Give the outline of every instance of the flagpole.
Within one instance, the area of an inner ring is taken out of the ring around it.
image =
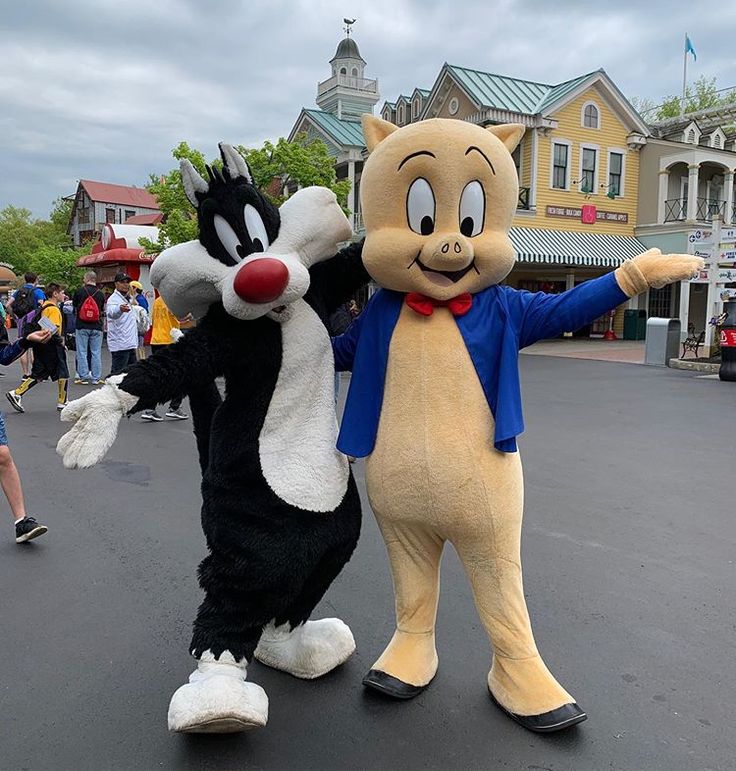
[[[684,51],[683,74],[683,80],[682,97],[681,104],[680,115],[683,116],[685,112],[686,89],[687,75],[687,42],[688,36],[685,32]]]

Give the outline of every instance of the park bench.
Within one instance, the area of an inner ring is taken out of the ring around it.
[[[695,358],[698,358],[699,347],[703,345],[705,337],[705,330],[702,331],[696,336],[694,327],[692,324],[688,326],[688,336],[683,343],[682,359],[688,351],[693,351]]]

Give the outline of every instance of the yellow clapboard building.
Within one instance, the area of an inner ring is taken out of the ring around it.
[[[635,236],[641,148],[646,144],[649,129],[603,69],[558,83],[541,83],[444,64],[431,89],[416,87],[391,102],[384,102],[379,115],[400,126],[434,117],[461,119],[480,125],[521,122],[527,131],[514,156],[521,185],[516,215],[510,235],[518,253],[518,262],[506,282],[520,288],[558,292],[616,268],[621,261],[647,249]],[[317,85],[317,109],[302,109],[288,139],[301,135],[324,141],[336,162],[337,176],[351,181],[349,204],[357,234],[361,234],[360,185],[363,163],[367,155],[360,127],[360,113],[371,112],[379,99],[378,80],[364,77],[366,65],[352,36],[341,41],[330,63],[330,77]],[[611,326],[620,337],[624,327],[622,307],[612,320],[604,317],[576,334],[600,336]],[[626,305],[638,309],[636,297]]]

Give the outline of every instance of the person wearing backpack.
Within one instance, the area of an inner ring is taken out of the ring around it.
[[[22,402],[23,395],[39,383],[49,379],[58,382],[57,410],[61,410],[66,406],[68,398],[68,382],[69,374],[62,334],[63,317],[59,305],[63,302],[64,292],[58,283],[48,283],[45,292],[46,300],[33,317],[25,317],[24,334],[45,328],[39,322],[44,319],[55,327],[49,342],[33,345],[34,353],[33,365],[29,376],[24,378],[17,388],[6,393],[7,398],[14,410],[21,413],[25,412]]]
[[[23,337],[23,319],[31,313],[39,308],[46,298],[43,290],[37,286],[38,275],[32,272],[27,272],[24,276],[25,284],[14,292],[8,303],[8,308],[16,322],[19,338]],[[32,364],[32,351],[28,348],[20,357],[21,368],[24,378],[28,378]]]
[[[72,301],[75,314],[76,328],[75,336],[76,342],[76,372],[75,384],[94,385],[103,383],[101,356],[103,337],[103,313],[105,302],[104,294],[96,285],[97,275],[90,270],[85,273],[83,286],[75,292]]]

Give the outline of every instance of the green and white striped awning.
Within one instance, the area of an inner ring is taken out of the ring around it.
[[[593,233],[586,233],[518,227],[511,227],[510,238],[516,250],[518,263],[554,264],[583,267],[618,267],[624,259],[634,257],[648,249],[636,237]]]

